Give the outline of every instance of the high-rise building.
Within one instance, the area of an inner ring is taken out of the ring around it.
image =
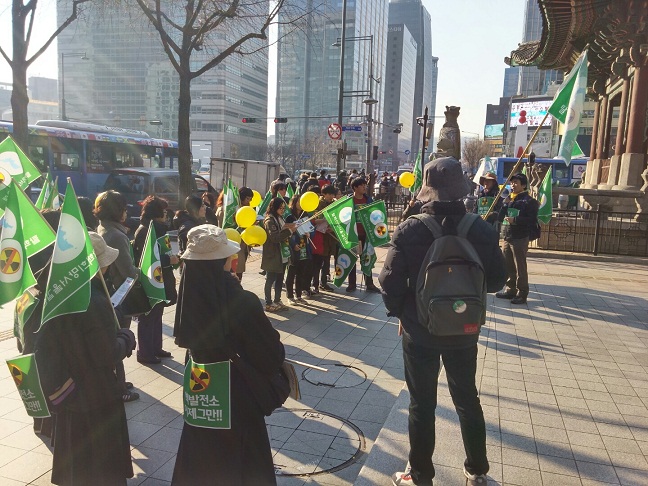
[[[411,34],[417,45],[416,80],[416,87],[414,97],[414,111],[412,115],[412,154],[417,153],[420,148],[421,140],[421,129],[415,122],[415,118],[422,115],[426,106],[429,110],[429,116],[434,117],[436,108],[436,82],[438,73],[437,66],[438,58],[432,57],[432,45],[431,16],[420,0],[391,0],[389,6],[389,24],[404,24]],[[403,119],[404,114],[400,114]]]
[[[519,67],[507,67],[505,69],[503,89],[502,97],[507,98],[517,95],[519,80]]]
[[[178,99],[179,76],[164,52],[157,32],[139,12],[107,5],[88,4],[85,16],[59,35],[59,86],[66,116],[69,120],[89,122],[147,131],[152,137],[177,139]],[[192,80],[191,87],[192,100],[190,120],[192,139],[211,143],[212,153],[208,155],[261,160],[265,159],[267,148],[266,136],[268,55],[266,48],[251,55],[232,55],[215,68]],[[192,70],[202,66],[212,53],[232,43],[236,34],[229,31],[215,34],[206,39],[204,49],[195,51],[192,57]],[[59,18],[65,18],[71,7],[71,0],[57,0],[57,13]],[[258,124],[243,124],[241,118],[258,118]]]
[[[339,90],[342,14],[342,3],[338,0],[303,0],[303,7],[307,14],[296,30],[294,25],[284,27],[280,21],[278,51],[276,116],[288,118],[288,123],[277,125],[276,140],[282,151],[285,165],[296,168],[334,167],[337,160],[330,147],[327,126],[338,121],[338,94]],[[367,106],[363,101],[372,98],[379,101],[372,108],[372,120],[381,120],[387,36],[388,0],[356,0],[347,4],[345,34],[343,123],[355,127],[344,132],[348,151],[358,153],[346,156],[347,167],[359,167],[366,161],[368,141]],[[374,126],[371,144],[375,146],[380,132]]]
[[[563,72],[552,70],[540,70],[535,66],[519,66],[519,81],[517,95],[528,96],[542,95],[546,94],[548,87],[553,83],[561,83],[563,79]],[[540,40],[542,33],[542,18],[539,5],[537,0],[527,0],[525,11],[525,16],[523,34],[523,43],[531,42]]]
[[[381,151],[386,153],[386,157],[381,158],[380,170],[392,170],[402,163],[410,160],[413,148],[412,131],[415,120],[413,119],[416,84],[416,72],[417,44],[404,24],[390,24],[388,30],[386,73],[384,80],[385,90],[384,121]]]

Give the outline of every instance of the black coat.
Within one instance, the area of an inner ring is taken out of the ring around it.
[[[180,254],[185,251],[187,243],[187,235],[190,229],[203,223],[193,217],[185,210],[177,212],[173,219],[173,226],[178,232],[178,242]]]
[[[499,212],[499,221],[502,222],[507,215],[509,207],[519,210],[518,216],[516,216],[512,224],[506,225],[502,224],[502,235],[505,241],[528,238],[531,225],[537,224],[537,219],[539,207],[538,201],[532,197],[525,191],[517,195],[513,201],[510,196],[505,200]]]
[[[414,217],[401,223],[393,234],[388,253],[379,279],[383,292],[383,297],[388,316],[399,317],[405,331],[413,341],[422,346],[438,349],[453,349],[469,347],[477,343],[478,335],[439,337],[432,336],[426,327],[418,322],[415,298],[415,290],[419,272],[426,254],[434,239],[433,235],[423,222]],[[502,288],[506,279],[504,260],[499,247],[498,236],[492,226],[482,220],[477,220],[468,232],[468,239],[474,246],[484,266],[488,292],[494,292]],[[456,225],[465,213],[465,207],[462,201],[448,203],[440,202],[431,202],[422,206],[421,213],[433,214],[440,224],[446,216]]]

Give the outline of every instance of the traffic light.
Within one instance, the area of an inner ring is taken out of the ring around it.
[[[257,123],[257,119],[255,118],[242,118],[242,123]]]
[[[284,117],[278,117],[274,118],[274,123],[287,123],[288,119]]]

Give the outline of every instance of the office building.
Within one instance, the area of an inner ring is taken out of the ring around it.
[[[501,97],[498,104],[487,104],[485,127],[484,128],[484,140],[491,148],[491,156],[502,156],[505,151],[504,143],[510,107],[510,98],[506,97]]]
[[[541,70],[534,66],[519,66],[519,79],[517,95],[526,96],[530,96],[545,95],[550,85],[563,82],[563,72],[552,70]],[[525,11],[525,16],[523,34],[523,43],[531,42],[540,40],[542,35],[542,19],[538,0],[527,0]]]
[[[70,120],[96,123],[146,131],[155,138],[177,139],[178,88],[179,84],[178,75],[168,59],[157,33],[140,12],[106,5],[88,4],[84,16],[59,35],[59,89],[66,116]],[[232,55],[215,68],[192,80],[191,86],[192,100],[190,121],[192,140],[201,141],[201,147],[208,147],[211,141],[211,155],[260,160],[265,159],[267,130],[265,121],[267,109],[267,48],[254,54],[245,56]],[[233,42],[230,31],[217,33],[206,39],[204,49],[194,51],[192,58],[192,70],[202,67],[210,55]],[[70,8],[71,0],[58,0],[57,11],[59,18],[65,18]],[[242,124],[242,118],[258,118],[257,124]]]
[[[380,166],[380,170],[394,170],[400,165],[414,159],[416,155],[412,156],[413,144],[412,136],[413,126],[416,122],[413,118],[416,86],[416,74],[417,44],[405,24],[390,24],[388,30],[386,73],[384,79],[385,89],[384,120],[381,150],[382,154]]]
[[[503,90],[502,97],[507,98],[517,95],[518,92],[519,76],[520,67],[509,67],[505,68]]]
[[[276,126],[276,139],[286,166],[294,168],[336,167],[335,148],[327,134],[327,125],[338,122],[338,99],[340,70],[342,2],[335,0],[323,0],[317,3],[317,12],[313,0],[303,0],[303,8],[308,12],[297,30],[293,25],[282,26],[280,17],[278,51],[276,116],[288,118],[288,123]],[[343,123],[353,128],[343,132],[349,153],[345,162],[348,168],[362,167],[366,163],[368,146],[377,144],[380,132],[372,121],[372,141],[369,145],[367,119],[369,110],[363,100],[373,98],[379,102],[372,106],[372,120],[382,120],[385,60],[386,56],[388,0],[357,0],[348,3],[345,29],[344,88]]]
[[[438,73],[437,66],[438,58],[432,57],[432,45],[431,16],[420,0],[391,0],[389,7],[389,24],[404,24],[417,44],[416,81],[416,87],[414,97],[414,111],[412,115],[412,153],[417,153],[421,146],[421,128],[415,123],[416,117],[422,116],[425,108],[428,107],[429,116],[434,117],[436,108],[436,81]],[[435,119],[431,119],[432,124]]]

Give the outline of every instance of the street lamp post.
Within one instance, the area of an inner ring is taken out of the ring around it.
[[[89,59],[86,54],[86,52],[73,52],[69,53],[61,52],[60,56],[61,58],[61,102],[60,117],[62,121],[68,121],[66,110],[65,87],[65,72],[64,61],[65,57],[79,57],[83,60],[87,60]]]
[[[341,128],[343,122],[344,92],[344,74],[345,54],[346,32],[347,4],[347,0],[343,0],[342,9],[342,19],[340,59],[339,91],[338,94],[338,124]],[[337,150],[336,169],[338,175],[343,169],[345,165],[344,161],[345,155],[344,151],[345,145],[343,141],[342,148]]]

